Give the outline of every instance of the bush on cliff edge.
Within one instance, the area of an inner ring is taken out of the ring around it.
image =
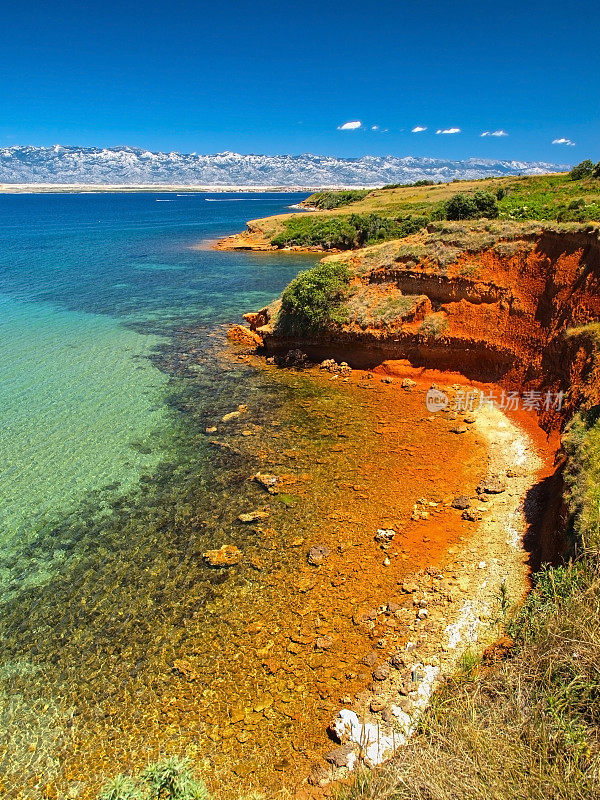
[[[314,332],[332,323],[340,324],[345,321],[346,315],[344,303],[347,297],[351,274],[348,268],[340,262],[333,261],[319,264],[314,267],[299,274],[283,292],[281,306],[277,322],[278,329],[285,334],[304,334]]]

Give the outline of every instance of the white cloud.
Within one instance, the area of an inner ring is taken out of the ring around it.
[[[457,134],[461,132],[461,129],[457,127],[451,127],[453,128],[441,129],[436,130],[436,134]]]
[[[495,137],[505,137],[509,135],[507,132],[502,129],[498,129],[500,130],[492,131],[486,131],[481,134],[481,137],[486,137],[490,136]]]
[[[575,146],[575,142],[567,138],[562,137],[562,138],[553,139],[552,144],[557,144],[569,146]]]
[[[371,126],[371,128],[372,131],[377,131],[379,130],[379,126],[378,125],[375,125]]]
[[[418,125],[414,127],[411,132],[414,133],[418,133],[423,132],[427,130],[427,126],[422,126]]]
[[[349,121],[344,123],[336,129],[344,131],[347,130],[356,130],[362,128],[362,122],[357,120],[355,121]]]

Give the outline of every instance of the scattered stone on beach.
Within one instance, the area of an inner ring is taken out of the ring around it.
[[[493,477],[481,482],[478,486],[476,490],[478,494],[499,494],[504,492],[507,488],[506,484],[497,477]]]
[[[361,659],[361,663],[365,665],[370,667],[374,666],[377,660],[377,654],[374,652],[370,652]]]
[[[279,477],[275,475],[266,473],[262,473],[259,471],[251,478],[271,494],[277,494],[277,486],[280,481]]]
[[[242,558],[242,553],[235,545],[227,544],[216,550],[210,550],[203,553],[203,558],[210,566],[217,567],[227,567],[232,566],[240,562]]]
[[[265,509],[259,509],[247,513],[243,513],[238,516],[238,520],[243,523],[247,524],[258,521],[267,519],[270,515],[269,511]]]
[[[337,768],[345,767],[352,768],[356,760],[356,756],[355,752],[356,746],[352,743],[348,743],[328,752],[325,756],[325,760],[327,761]]]
[[[466,521],[475,522],[482,520],[482,512],[476,509],[468,509],[462,512],[461,518]]]
[[[386,704],[384,700],[379,697],[375,696],[371,699],[369,707],[372,713],[380,713],[386,708]]]
[[[381,378],[381,382],[387,384],[391,384],[395,381],[394,380],[391,376],[386,376]]]
[[[343,377],[348,377],[352,373],[352,369],[345,361],[338,364],[334,359],[324,359],[319,366],[320,369],[331,373],[335,376],[339,375]]]
[[[391,660],[391,664],[394,668],[399,669],[406,667],[408,663],[407,655],[401,652],[397,652],[392,656]]]
[[[390,666],[387,662],[379,666],[373,671],[372,676],[374,680],[379,681],[384,681],[389,677],[390,673]]]
[[[419,587],[416,583],[408,581],[404,581],[401,586],[402,591],[407,594],[411,594],[418,591]]]
[[[466,424],[471,425],[475,423],[477,419],[475,415],[473,414],[467,414],[463,419],[463,420]]]
[[[329,650],[333,645],[334,641],[332,637],[328,636],[321,636],[316,639],[315,644],[315,649],[320,650]]]
[[[224,422],[228,422],[241,416],[241,412],[239,410],[237,411],[233,411],[226,414],[222,417],[222,421]]]
[[[327,371],[333,371],[337,365],[334,359],[326,359],[321,362],[319,369]]]
[[[354,625],[363,625],[367,623],[372,622],[377,619],[377,610],[372,608],[363,609],[365,608],[357,610],[353,615],[352,618]]]
[[[322,766],[318,764],[311,772],[308,778],[308,783],[312,786],[323,788],[329,783],[330,779],[328,771]]]
[[[460,510],[465,510],[469,508],[471,504],[471,501],[469,497],[462,495],[454,498],[451,503],[452,508]]]
[[[392,529],[378,529],[374,537],[377,542],[384,544],[390,544],[395,535],[396,531]]]
[[[319,566],[330,556],[331,552],[329,548],[325,545],[319,544],[310,548],[307,554],[307,562],[313,566]]]
[[[468,427],[466,425],[458,424],[450,428],[450,432],[457,434],[463,434],[467,432],[468,431]]]
[[[282,358],[280,358],[278,363],[282,366],[294,368],[301,368],[311,365],[307,355],[301,349],[293,349],[288,351],[286,355]]]
[[[415,387],[417,382],[409,378],[404,378],[401,382],[401,388],[407,391],[409,391]]]
[[[212,434],[217,432],[217,427],[215,426],[210,426],[205,429],[205,432],[208,434]]]

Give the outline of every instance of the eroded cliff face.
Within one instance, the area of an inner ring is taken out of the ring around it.
[[[276,353],[299,347],[316,359],[333,356],[359,367],[372,367],[388,359],[407,359],[412,365],[458,371],[472,379],[497,382],[508,390],[565,392],[562,419],[580,406],[600,403],[600,377],[596,355],[600,341],[600,228],[591,226],[543,228],[539,225],[507,223],[443,223],[430,225],[427,233],[326,259],[343,261],[353,272],[346,324],[330,326],[317,334],[298,336],[283,335],[277,325],[278,303],[247,317],[252,327],[261,333],[267,352]],[[547,427],[560,422],[553,409],[542,412],[542,421]]]

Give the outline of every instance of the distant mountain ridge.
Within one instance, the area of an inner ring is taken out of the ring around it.
[[[471,158],[461,161],[414,157],[372,156],[350,159],[305,154],[294,156],[243,155],[230,152],[207,155],[153,152],[132,147],[95,148],[54,146],[50,147],[14,146],[0,149],[0,183],[106,184],[117,185],[153,184],[160,185],[174,184],[206,186],[285,187],[320,188],[342,186],[361,186],[368,187],[391,183],[407,183],[424,179],[447,182],[456,179],[470,179],[519,174],[532,175],[569,170],[571,165],[542,162],[507,161]]]

